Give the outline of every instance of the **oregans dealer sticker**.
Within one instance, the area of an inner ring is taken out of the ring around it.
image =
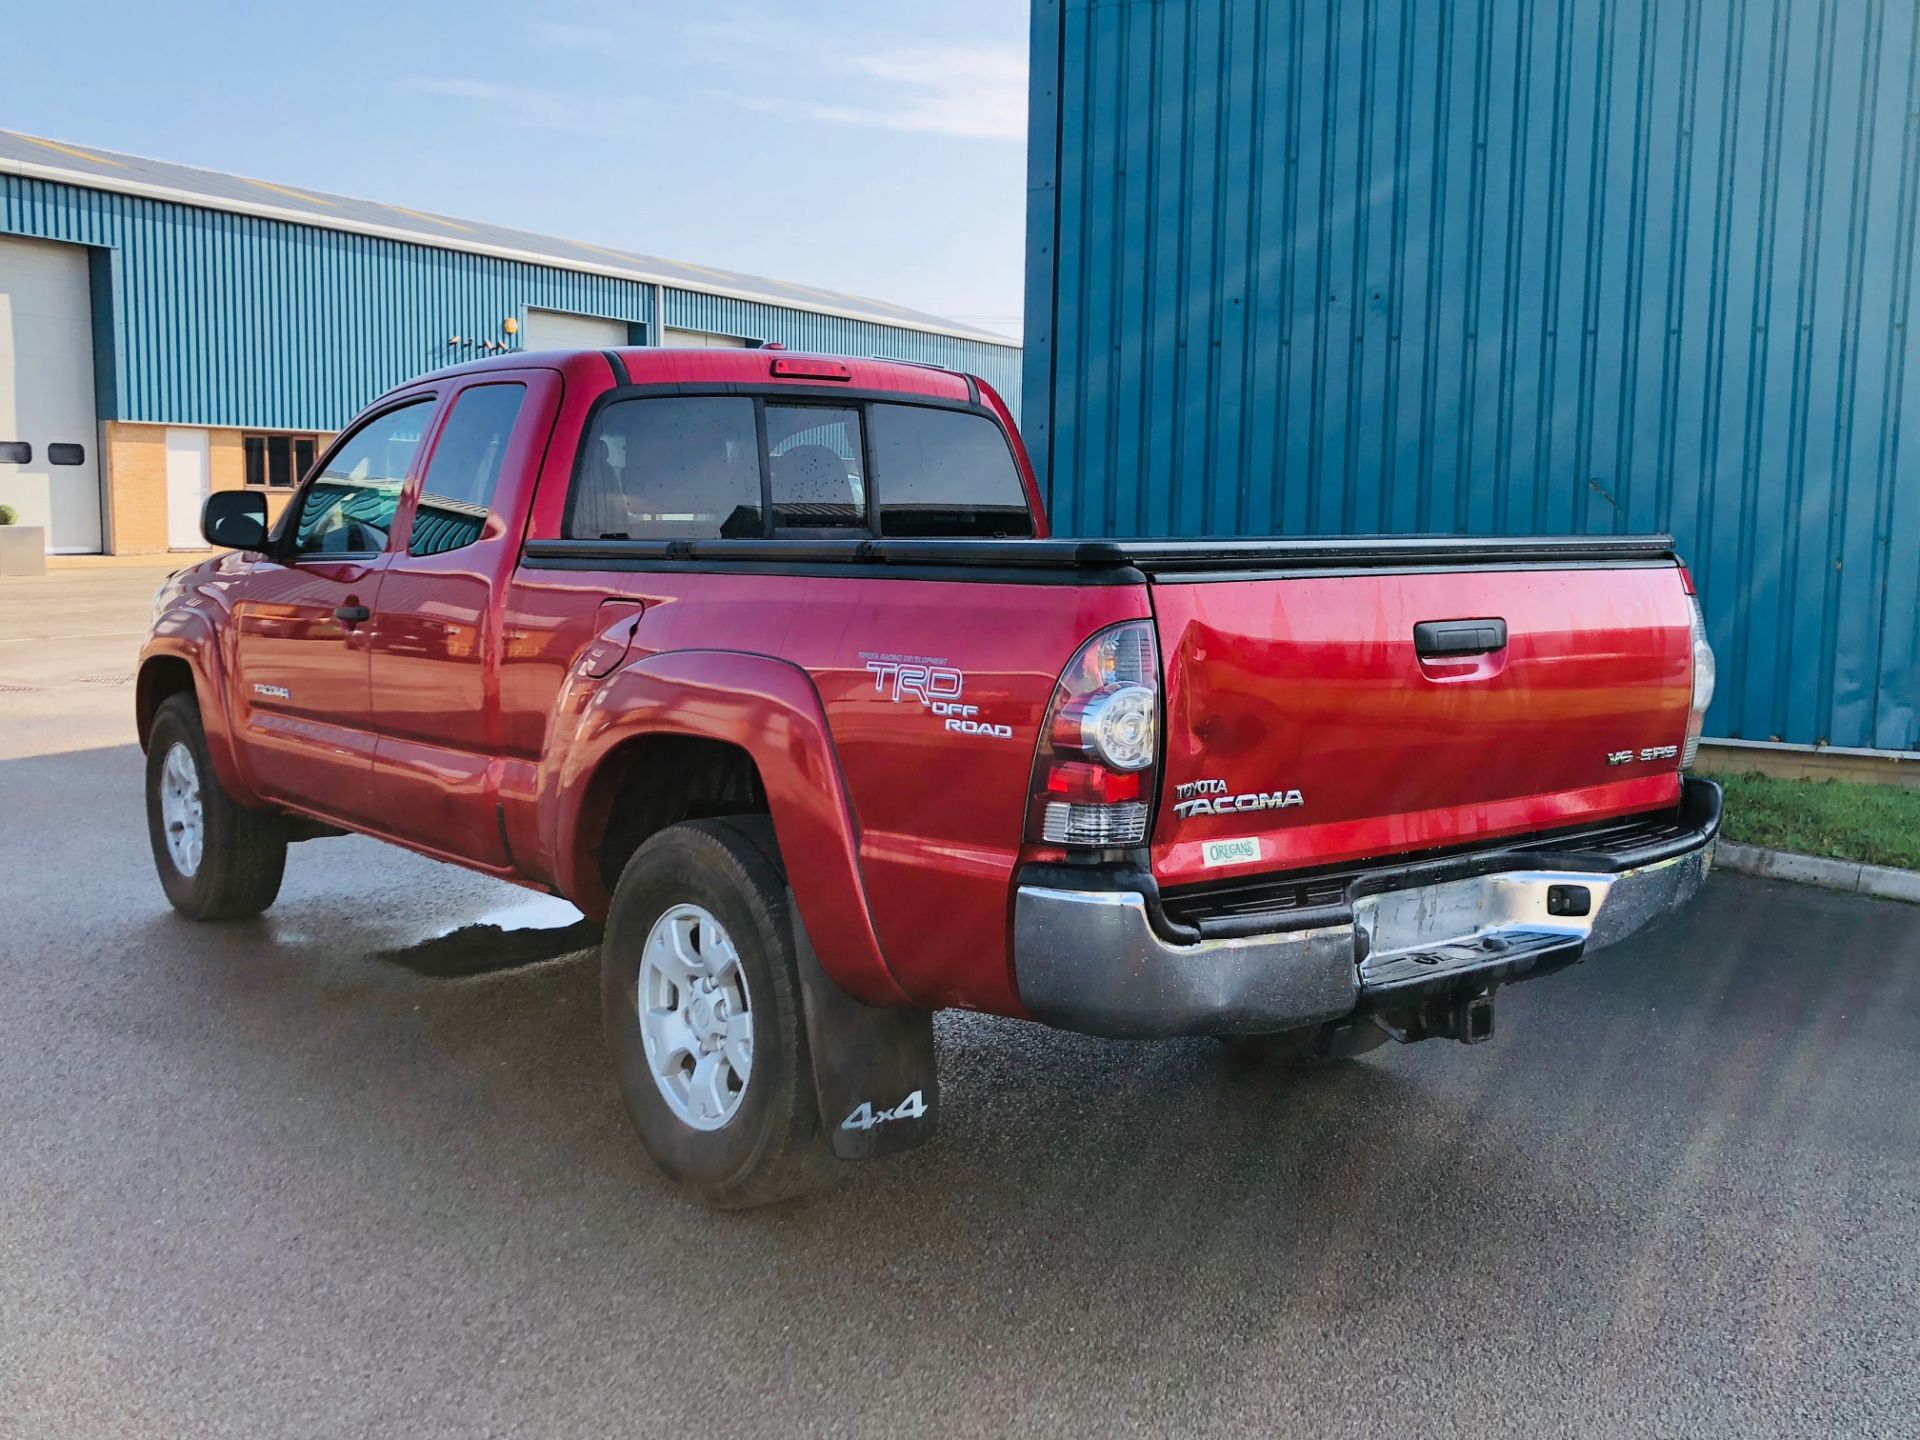
[[[1202,844],[1202,858],[1204,866],[1213,867],[1259,861],[1262,857],[1261,840],[1255,836],[1235,839],[1208,841]]]

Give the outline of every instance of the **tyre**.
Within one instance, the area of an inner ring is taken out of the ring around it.
[[[1367,1020],[1330,1023],[1300,1030],[1270,1034],[1220,1037],[1235,1056],[1270,1069],[1320,1069],[1342,1064],[1383,1045],[1390,1038],[1387,1032]]]
[[[805,1030],[786,891],[770,823],[759,817],[683,822],[654,835],[631,856],[615,888],[602,948],[603,1020],[615,1074],[628,1114],[645,1148],[664,1173],[717,1208],[742,1209],[800,1194],[825,1176],[825,1154]]]
[[[150,841],[160,881],[171,905],[182,914],[202,922],[257,916],[274,902],[282,881],[288,840],[283,816],[240,806],[222,789],[211,765],[196,701],[184,694],[171,697],[159,707],[149,737],[146,760],[146,790]]]

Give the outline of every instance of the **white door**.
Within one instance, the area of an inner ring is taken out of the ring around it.
[[[87,253],[82,247],[0,236],[0,501],[17,510],[20,524],[46,527],[49,551],[87,553],[101,550],[102,531]]]
[[[169,548],[180,550],[206,548],[199,525],[205,499],[210,490],[210,445],[208,432],[204,429],[168,428],[165,443],[168,528]]]
[[[664,342],[667,347],[684,348],[749,348],[750,342],[742,338],[706,332],[667,327],[664,332]]]
[[[527,351],[559,349],[600,349],[624,347],[630,344],[629,325],[624,321],[547,310],[529,309],[522,335],[522,348]]]

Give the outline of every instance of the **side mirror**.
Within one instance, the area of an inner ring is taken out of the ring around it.
[[[230,490],[211,493],[204,502],[201,523],[201,534],[214,547],[241,550],[261,550],[267,543],[268,529],[266,497],[257,490]]]

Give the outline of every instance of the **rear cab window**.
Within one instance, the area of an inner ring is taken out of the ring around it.
[[[760,537],[764,532],[759,435],[755,401],[742,396],[627,398],[606,405],[595,415],[576,466],[564,530],[564,538],[656,540]]]
[[[905,401],[801,397],[790,394],[619,396],[602,405],[591,418],[568,495],[562,538],[580,540],[684,540],[779,537],[814,538],[962,538],[1029,537],[1035,532],[1027,492],[1006,434],[994,419],[971,409]]]
[[[914,405],[877,403],[870,407],[870,437],[879,484],[879,527],[881,536],[902,538],[1032,536],[1033,524],[1027,494],[1006,436],[997,423],[979,414]]]
[[[868,519],[861,417],[857,408],[768,402],[765,406],[773,530],[830,530],[866,533]]]

